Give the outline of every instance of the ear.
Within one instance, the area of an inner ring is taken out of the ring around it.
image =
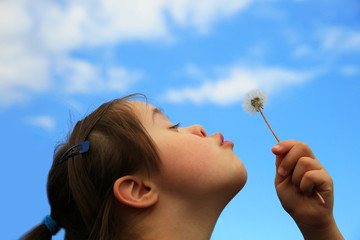
[[[137,208],[146,208],[151,206],[158,202],[158,193],[152,186],[151,182],[142,178],[138,176],[133,175],[129,175],[120,178],[116,180],[113,187],[113,191],[114,195],[118,201],[126,205]]]

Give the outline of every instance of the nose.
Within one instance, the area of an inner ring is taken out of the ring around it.
[[[206,137],[207,135],[205,129],[200,125],[194,125],[190,126],[183,129],[186,129],[189,133],[194,134],[201,137]]]

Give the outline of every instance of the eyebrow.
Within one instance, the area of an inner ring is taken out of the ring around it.
[[[162,115],[166,117],[162,110],[161,110],[158,108],[153,108],[152,113],[152,121],[154,122],[155,115],[158,114]]]

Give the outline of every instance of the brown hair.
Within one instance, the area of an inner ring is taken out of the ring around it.
[[[159,170],[159,158],[154,144],[128,102],[128,100],[140,95],[146,99],[144,95],[135,94],[105,103],[76,124],[66,143],[61,144],[55,149],[54,160],[48,176],[47,190],[51,211],[51,217],[66,231],[64,239],[128,239],[132,233],[126,225],[125,217],[119,214],[119,203],[113,195],[113,183],[119,178],[136,172],[142,169],[146,169],[149,175],[151,170]],[[66,162],[59,163],[59,158],[72,146],[86,140],[90,141],[90,147],[88,152],[69,158]],[[25,235],[23,240],[36,239],[51,239],[51,235],[43,222]]]

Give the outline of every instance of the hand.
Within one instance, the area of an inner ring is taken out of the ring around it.
[[[279,143],[271,149],[276,156],[276,170],[275,185],[277,193],[283,207],[291,216],[295,221],[306,239],[320,239],[314,236],[319,234],[326,237],[321,239],[329,239],[322,230],[334,236],[334,229],[338,231],[333,215],[333,204],[334,200],[333,193],[333,183],[331,178],[324,168],[316,158],[309,147],[304,143],[298,142],[294,140],[287,140]],[[315,192],[316,191],[325,199],[325,204],[320,201]],[[330,238],[333,239],[343,239],[341,238]]]

